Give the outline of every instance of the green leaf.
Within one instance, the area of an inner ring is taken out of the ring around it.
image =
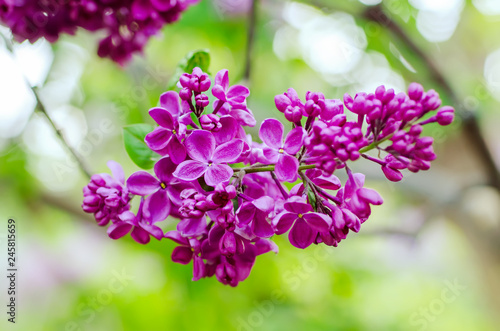
[[[307,195],[308,193],[309,202],[313,207],[314,211],[317,212],[317,203],[315,193],[310,190],[308,190]]]
[[[199,67],[203,72],[209,73],[208,70],[210,63],[210,55],[208,50],[200,50],[196,51],[193,51],[187,54],[178,64],[175,72],[172,76],[168,84],[168,89],[171,90],[175,89],[180,77],[184,73],[192,73],[192,71],[195,67]]]
[[[203,71],[207,73],[209,68],[210,62],[210,56],[208,50],[202,50],[198,51],[189,53],[187,57],[184,60],[188,59],[184,68],[184,72],[188,73],[192,73],[192,70],[196,67],[198,67]]]
[[[145,136],[155,128],[151,125],[147,124],[134,124],[123,127],[123,132],[125,148],[129,156],[136,165],[144,169],[151,169],[160,156],[151,150],[149,148],[144,141]]]

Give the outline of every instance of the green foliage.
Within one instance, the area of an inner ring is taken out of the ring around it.
[[[208,69],[210,64],[210,55],[208,50],[200,50],[198,51],[193,51],[188,53],[178,64],[175,72],[172,76],[169,82],[168,87],[169,90],[172,90],[176,88],[176,84],[179,80],[180,76],[184,73],[192,73],[192,71],[195,67],[199,67],[205,72],[209,73]]]
[[[158,156],[155,152],[151,151],[144,141],[145,136],[154,129],[152,125],[146,124],[134,124],[123,127],[123,136],[124,140],[125,148],[129,156],[136,165],[144,169],[151,169],[154,165],[154,163],[158,160]]]

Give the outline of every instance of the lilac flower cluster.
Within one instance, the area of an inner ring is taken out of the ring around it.
[[[11,29],[16,39],[20,42],[26,40],[33,42],[42,37],[46,38],[49,42],[55,42],[61,33],[74,34],[79,27],[90,31],[105,30],[106,37],[99,42],[98,55],[102,57],[108,57],[118,63],[123,64],[129,60],[133,53],[141,52],[150,37],[158,33],[161,28],[166,24],[174,22],[179,19],[181,13],[189,6],[200,1],[198,0],[182,0],[164,1],[154,0],[150,1],[132,0],[121,1],[117,0],[68,0],[64,1],[52,0],[41,1],[29,0],[22,1],[0,0],[0,21]]]
[[[423,125],[435,122],[446,126],[453,121],[453,107],[443,107],[424,121],[422,117],[437,110],[442,102],[434,90],[425,92],[419,84],[411,84],[407,95],[380,86],[373,94],[359,93],[353,97],[345,95],[344,100],[326,99],[322,93],[307,92],[304,103],[293,89],[275,97],[275,105],[293,127],[285,136],[285,125],[277,119],[269,118],[263,121],[259,130],[260,143],[245,133],[244,127],[256,125],[255,120],[246,102],[250,90],[240,85],[229,86],[228,70],[218,71],[213,82],[207,74],[196,67],[192,73],[182,75],[179,84],[180,92],[169,91],[160,96],[160,106],[150,109],[149,113],[159,126],[145,137],[146,146],[162,156],[154,167],[154,175],[144,171],[134,173],[124,182],[123,175],[116,164],[111,164],[115,178],[105,174],[94,176],[84,191],[84,210],[94,214],[99,225],[104,226],[113,221],[107,232],[113,240],[130,233],[133,239],[142,244],[149,242],[151,235],[157,239],[167,238],[179,245],[173,250],[172,261],[183,264],[193,263],[193,280],[214,276],[221,282],[233,286],[247,278],[258,255],[279,249],[270,237],[287,233],[290,243],[298,248],[304,249],[315,243],[336,246],[352,231],[357,232],[370,215],[372,206],[383,204],[383,199],[375,190],[364,187],[364,174],[352,172],[347,164],[362,157],[381,166],[384,174],[391,181],[401,180],[403,168],[412,171],[427,170],[435,155],[432,149],[432,138],[421,136]],[[165,232],[157,225],[169,216],[178,219],[175,230]],[[129,200],[136,195],[142,197],[136,215],[129,210]],[[346,169],[346,180],[344,186],[334,172],[338,169]],[[371,149],[387,154],[382,158],[367,154]],[[354,120],[348,120],[344,107],[354,114]],[[210,89],[214,100],[211,108],[207,93]],[[287,187],[284,182],[293,183]]]

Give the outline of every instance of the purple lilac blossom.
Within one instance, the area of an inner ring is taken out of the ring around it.
[[[129,61],[134,53],[141,53],[150,37],[158,34],[163,26],[174,22],[180,18],[180,14],[191,5],[196,4],[200,0],[154,1],[133,0],[117,1],[90,0],[78,1],[74,0],[62,1],[51,0],[43,1],[30,0],[18,1],[0,0],[0,21],[11,29],[16,40],[20,42],[27,40],[32,43],[42,37],[47,39],[51,43],[57,41],[61,34],[74,34],[79,27],[89,31],[104,31],[105,37],[99,42],[97,54],[101,57],[108,57],[122,66]]]
[[[193,280],[214,276],[224,284],[235,286],[248,277],[258,255],[279,249],[271,238],[287,233],[290,244],[300,249],[322,244],[336,247],[351,231],[358,232],[371,215],[373,206],[382,205],[383,199],[375,190],[365,187],[365,175],[351,172],[350,163],[359,160],[367,160],[376,164],[389,181],[401,181],[405,170],[416,172],[429,169],[431,162],[436,158],[431,137],[422,136],[422,127],[428,124],[449,125],[454,119],[454,109],[448,106],[441,107],[441,101],[435,90],[425,91],[421,85],[412,82],[406,95],[380,85],[373,94],[361,92],[352,97],[346,94],[343,99],[326,99],[321,92],[306,92],[304,103],[293,88],[275,97],[276,107],[292,127],[285,138],[285,125],[277,119],[267,118],[261,124],[258,134],[263,143],[256,142],[242,127],[255,125],[255,119],[246,106],[249,89],[241,85],[230,86],[227,69],[219,71],[212,82],[207,74],[196,67],[191,73],[182,75],[178,85],[181,91],[161,94],[159,107],[152,108],[149,113],[159,126],[146,136],[145,142],[150,149],[163,156],[154,166],[154,175],[144,171],[133,173],[126,182],[121,167],[115,163],[109,163],[114,176],[106,174],[94,175],[84,190],[83,210],[94,214],[99,225],[111,224],[107,231],[111,238],[118,239],[129,233],[134,240],[142,244],[149,243],[151,235],[157,239],[168,238],[178,245],[172,251],[172,261],[182,264],[193,263]],[[160,225],[167,217],[178,220],[173,225],[175,229],[164,234]],[[137,213],[131,213],[129,201],[135,194],[142,198]],[[346,170],[347,180],[343,184],[337,176],[339,170]],[[205,93],[210,89],[215,99],[212,105]],[[354,114],[354,120],[347,120],[346,110]],[[283,182],[294,183],[290,191]]]
[[[111,169],[113,176],[105,173],[93,175],[88,185],[83,188],[83,195],[84,197],[82,207],[85,212],[92,213],[99,226],[105,226],[111,221],[116,222],[120,214],[130,209],[130,202],[131,198],[128,190],[125,184],[125,177],[122,167],[117,162],[109,161],[107,166]]]

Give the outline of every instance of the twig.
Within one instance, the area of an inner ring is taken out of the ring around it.
[[[386,15],[381,5],[370,7],[364,12],[363,17],[369,20],[376,22],[385,27],[398,37],[411,52],[417,55],[420,60],[424,62],[429,71],[432,78],[450,98],[455,105],[460,105],[461,101],[447,80],[439,69],[430,58],[406,33],[396,22]],[[486,168],[489,179],[489,184],[500,191],[500,174],[493,157],[480,130],[476,116],[472,112],[463,110],[461,107],[457,107],[457,114],[462,118],[464,130],[470,140],[477,150]]]
[[[63,132],[59,129],[57,127],[49,114],[40,98],[37,88],[32,86],[25,76],[23,74],[23,78],[26,84],[30,89],[35,97],[36,103],[36,110],[43,114],[59,138],[62,143],[69,152],[77,162],[82,172],[90,179],[91,173],[81,157],[68,143],[65,138]],[[1,32],[0,34],[4,41],[6,47],[13,57],[15,57],[15,55],[12,42],[5,36]]]
[[[369,7],[363,12],[356,11],[341,7],[337,4],[333,5],[324,1],[314,0],[313,4],[319,8],[337,11],[343,11],[355,17],[360,18],[378,23],[383,27],[392,32],[405,46],[411,53],[416,54],[418,59],[424,63],[428,69],[432,79],[449,97],[455,106],[462,103],[453,89],[443,74],[430,58],[408,35],[401,27],[384,12],[382,5],[373,6]],[[473,112],[466,111],[460,107],[456,107],[458,116],[462,119],[463,125],[463,129],[471,142],[477,151],[480,159],[484,165],[488,178],[488,184],[500,191],[500,172],[482,134],[476,117]]]

